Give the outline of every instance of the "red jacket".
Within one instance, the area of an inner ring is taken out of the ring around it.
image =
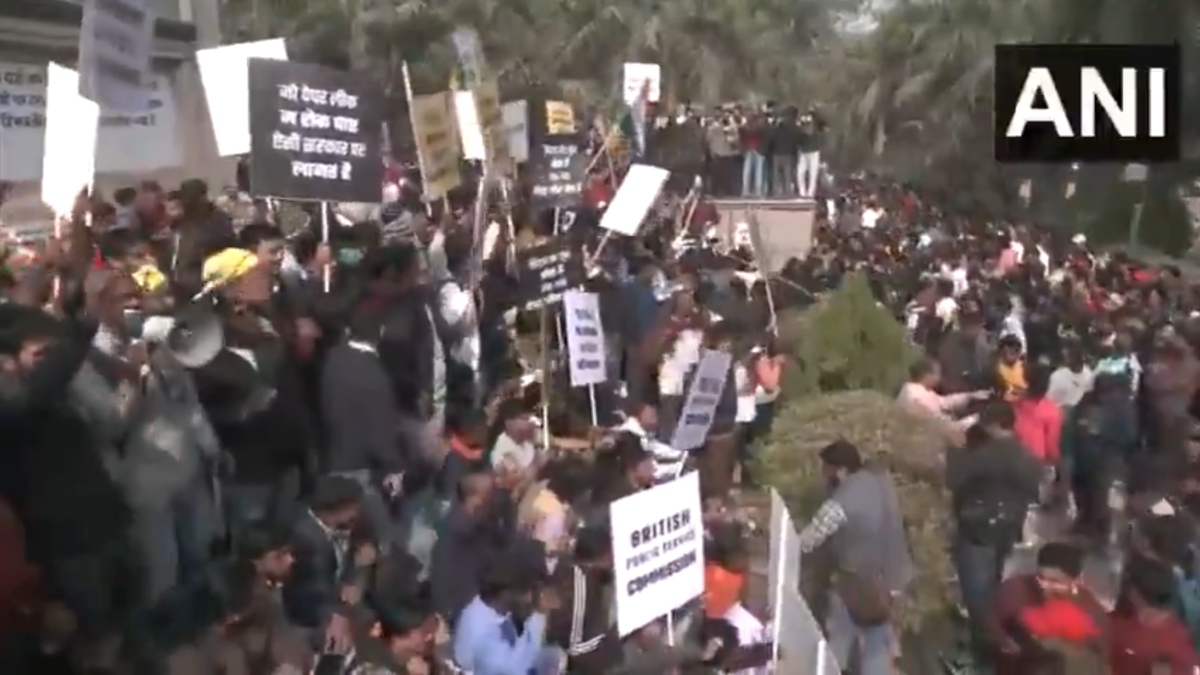
[[[1110,661],[1111,675],[1152,675],[1154,664],[1169,664],[1169,673],[1184,675],[1193,673],[1200,664],[1186,628],[1174,615],[1165,615],[1161,622],[1151,625],[1146,624],[1132,614],[1114,612],[1111,618],[1112,633],[1110,645]]]
[[[1058,405],[1048,399],[1035,399],[1023,398],[1013,403],[1016,416],[1014,431],[1017,438],[1040,462],[1047,464],[1056,464],[1060,456],[1060,443],[1063,424],[1063,414]]]

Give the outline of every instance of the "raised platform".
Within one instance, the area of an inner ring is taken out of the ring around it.
[[[764,250],[759,253],[766,272],[771,273],[780,271],[790,258],[804,259],[812,248],[816,203],[813,199],[727,198],[711,200],[719,215],[718,234],[726,244],[733,245],[736,232],[740,223],[756,223]]]

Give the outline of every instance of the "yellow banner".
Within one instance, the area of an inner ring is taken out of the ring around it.
[[[574,134],[577,128],[573,106],[568,103],[560,101],[545,101],[546,133],[551,135]]]
[[[504,126],[500,96],[497,83],[494,79],[488,79],[483,81],[474,93],[481,132],[484,135],[489,162],[498,168],[506,170],[510,155],[506,130]]]
[[[425,194],[435,198],[443,197],[451,190],[460,184],[459,163],[459,147],[456,136],[451,104],[451,92],[414,97],[410,103],[410,112],[414,135],[421,160]]]

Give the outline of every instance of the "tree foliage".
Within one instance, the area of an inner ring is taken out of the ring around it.
[[[821,107],[834,132],[828,154],[841,166],[855,170],[865,168],[933,190],[962,207],[997,214],[1028,213],[1063,227],[1081,229],[1095,225],[1097,209],[1111,207],[1120,167],[1084,166],[1075,174],[1066,166],[1003,166],[991,161],[993,48],[998,44],[1014,42],[1180,44],[1185,57],[1185,121],[1200,116],[1200,4],[1175,0],[892,0],[883,4],[861,0],[761,0],[752,4],[730,0],[507,0],[445,0],[226,0],[222,7],[227,36],[232,40],[282,36],[290,38],[294,57],[356,70],[374,79],[389,98],[396,122],[404,118],[403,64],[407,62],[417,94],[444,89],[455,66],[449,35],[458,25],[476,28],[506,99],[542,94],[564,96],[589,107],[611,104],[619,97],[621,63],[644,60],[662,65],[666,101],[714,104],[729,100],[775,100]],[[1188,125],[1184,148],[1190,162],[1153,167],[1150,190],[1167,202],[1200,171],[1200,126]],[[1018,186],[1025,178],[1034,181],[1032,210],[1018,201]],[[1111,224],[1097,225],[1098,232],[1117,240],[1126,235],[1127,221],[1113,232]],[[1066,184],[1076,183],[1075,199],[1064,199]],[[1117,210],[1130,211],[1135,196],[1127,196]]]
[[[822,302],[781,327],[785,342],[795,344],[794,363],[789,369],[787,386],[790,397],[851,390],[873,390],[893,396],[907,379],[910,366],[919,356],[919,351],[906,340],[903,328],[886,309],[876,303],[866,278],[858,273],[848,277],[837,290]]]

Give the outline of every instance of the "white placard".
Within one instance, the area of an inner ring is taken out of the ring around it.
[[[649,80],[648,102],[659,102],[661,94],[661,68],[659,64],[649,63],[625,63],[623,70],[623,88],[624,102],[628,105],[634,104],[637,100],[645,83]]]
[[[524,162],[528,160],[529,150],[528,125],[528,110],[527,101],[520,100],[502,103],[502,115],[503,123],[508,140],[509,152],[512,159],[517,162]]]
[[[467,89],[476,89],[482,84],[487,68],[478,34],[473,29],[461,28],[454,31],[451,36],[459,63],[463,71],[464,85]]]
[[[714,415],[726,386],[732,356],[724,351],[704,349],[691,384],[670,445],[677,450],[688,451],[703,445],[713,421]]]
[[[704,592],[704,537],[698,472],[692,472],[678,479],[615,501],[610,506],[618,633],[623,637],[678,608]]]
[[[463,157],[468,160],[483,161],[486,157],[484,141],[481,127],[473,93],[469,91],[455,91],[454,96],[455,114],[458,130],[458,134],[462,147]]]
[[[79,55],[80,94],[107,109],[138,114],[147,110],[150,100],[151,59],[154,34],[155,15],[146,0],[85,0],[80,30]]]
[[[177,167],[183,163],[176,123],[177,116],[173,86],[170,77],[159,75],[152,80],[150,110],[140,114],[119,113],[101,108],[100,127],[95,146],[95,174],[121,173],[136,174]],[[18,182],[40,180],[45,144],[47,109],[47,65],[0,63],[0,81],[4,82],[0,94],[0,180]]]
[[[600,223],[600,227],[628,236],[636,235],[647,213],[653,206],[670,174],[668,170],[645,164],[634,164],[630,168],[615,195],[602,216]]]
[[[213,128],[218,154],[223,157],[250,153],[248,66],[248,59],[255,58],[288,60],[285,40],[280,38],[198,50],[195,55]]]
[[[93,184],[95,172],[95,152],[100,116],[99,105],[79,95],[79,73],[54,63],[48,65],[45,138],[42,169],[41,197],[57,216],[66,216],[70,214],[76,198],[83,189]]]
[[[599,384],[606,381],[606,351],[598,298],[597,294],[574,290],[568,290],[563,296],[571,386],[575,387]]]

